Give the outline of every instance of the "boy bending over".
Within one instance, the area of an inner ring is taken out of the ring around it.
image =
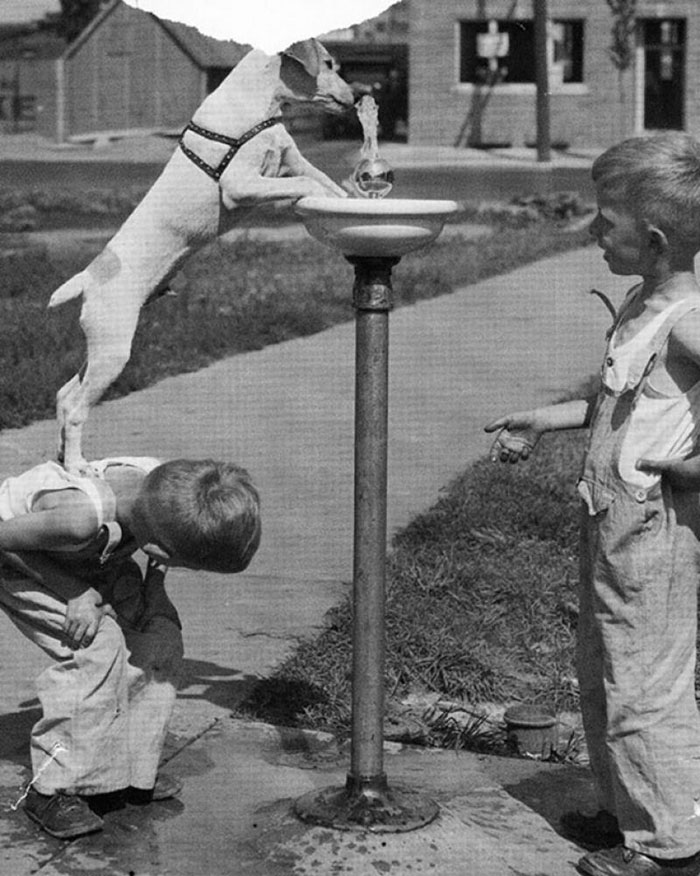
[[[584,727],[600,805],[598,814],[566,813],[561,822],[570,837],[600,847],[579,860],[580,871],[591,876],[656,876],[700,873],[700,721],[695,699],[697,592],[700,570],[700,453],[700,294],[693,263],[700,246],[700,144],[686,134],[670,133],[625,141],[602,154],[592,166],[599,210],[590,228],[612,273],[641,276],[643,281],[630,289],[613,323],[602,367],[602,384],[598,396],[503,416],[485,428],[498,431],[491,458],[513,462],[527,458],[544,431],[589,426],[590,434],[578,487],[582,500],[580,610],[578,625],[578,667]]]
[[[0,484],[0,607],[24,635],[44,650],[54,661],[36,681],[43,714],[31,733],[32,778],[25,796],[25,813],[52,836],[68,839],[101,829],[103,820],[87,805],[92,796],[121,791],[135,802],[164,799],[179,793],[179,782],[157,771],[175,696],[182,655],[181,621],[164,588],[164,567],[175,566],[219,572],[239,572],[246,568],[258,547],[261,532],[258,494],[245,470],[235,465],[211,461],[177,460],[163,463],[151,458],[112,458],[93,463],[87,476],[69,475],[58,463],[46,462]],[[132,556],[140,547],[149,559],[145,578]]]

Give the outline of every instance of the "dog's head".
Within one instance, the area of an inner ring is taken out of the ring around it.
[[[338,75],[335,62],[323,45],[315,39],[311,38],[293,44],[281,53],[280,78],[284,91],[280,98],[295,103],[312,103],[320,105],[324,110],[341,113],[353,106],[355,98],[352,91],[346,82]]]

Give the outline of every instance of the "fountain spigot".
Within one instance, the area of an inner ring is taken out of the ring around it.
[[[353,171],[352,180],[359,193],[364,197],[373,198],[381,198],[386,196],[393,187],[394,177],[394,170],[383,158],[365,158],[358,163]]]
[[[383,159],[379,155],[377,135],[378,123],[378,109],[375,99],[369,95],[364,95],[356,106],[357,115],[363,130],[364,140],[361,152],[361,159],[355,167],[351,179],[356,189],[361,196],[371,198],[378,198],[385,197],[393,187],[394,177],[393,168]]]

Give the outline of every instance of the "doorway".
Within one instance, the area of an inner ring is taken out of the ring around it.
[[[648,19],[640,21],[640,36],[637,55],[639,79],[639,127],[646,131],[676,129],[681,131],[684,127],[685,79],[685,51],[686,19],[660,19]]]

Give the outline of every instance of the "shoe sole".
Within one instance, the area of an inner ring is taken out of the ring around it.
[[[183,789],[181,787],[177,788],[177,789],[162,795],[153,795],[153,802],[161,802],[178,798],[181,794]]]
[[[43,830],[43,831],[57,839],[76,839],[103,830],[104,825],[100,824],[91,828],[87,828],[77,833],[73,831],[59,831],[53,830],[45,826],[40,817],[34,813],[25,809],[25,814]]]
[[[578,873],[584,876],[601,876],[601,871],[597,868],[592,869],[586,866],[582,866],[580,861],[575,865]]]

